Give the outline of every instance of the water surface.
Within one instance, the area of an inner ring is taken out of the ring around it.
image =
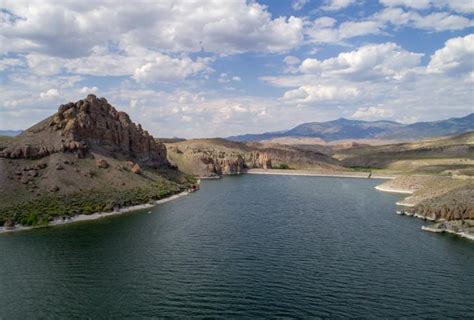
[[[420,230],[423,220],[395,215],[395,203],[401,196],[378,192],[372,188],[381,180],[338,178],[245,175],[238,177],[228,177],[219,181],[204,181],[199,192],[159,206],[153,209],[97,221],[4,235],[0,235],[0,319],[92,317],[96,318],[195,317],[374,317],[474,317],[474,243],[454,236],[427,233]]]

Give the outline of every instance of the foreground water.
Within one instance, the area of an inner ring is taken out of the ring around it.
[[[395,203],[401,196],[382,193],[372,188],[381,181],[359,179],[247,175],[227,178],[217,181],[204,181],[201,191],[153,209],[97,221],[3,235],[0,236],[0,319],[63,318],[224,317],[407,317],[474,317],[474,243],[451,235],[438,235],[420,231],[421,220],[395,215]]]

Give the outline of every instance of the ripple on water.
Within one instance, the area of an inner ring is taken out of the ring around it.
[[[0,257],[0,318],[65,318],[89,316],[94,318],[193,317],[284,317],[299,318],[322,317],[474,317],[474,306],[468,302],[474,301],[474,242],[420,232],[421,221],[395,215],[395,203],[401,196],[382,193],[372,189],[379,181],[312,177],[243,176],[203,182],[201,191],[153,209],[153,214],[137,213],[94,222],[20,233],[0,238]]]

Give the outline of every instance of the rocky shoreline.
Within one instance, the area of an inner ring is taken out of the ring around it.
[[[422,226],[421,230],[437,233],[450,233],[467,239],[474,240],[474,184],[472,179],[455,179],[448,177],[424,176],[404,176],[384,183],[376,187],[378,191],[408,194],[411,195],[396,204],[402,207],[396,214],[419,218],[428,221],[433,222],[433,224],[428,226]]]

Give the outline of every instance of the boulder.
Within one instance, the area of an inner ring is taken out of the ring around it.
[[[97,161],[96,159],[96,164],[98,168],[100,168],[105,169],[109,167],[109,163],[104,159],[98,159]]]
[[[136,174],[140,174],[141,172],[141,167],[136,163],[132,166],[131,171]]]

